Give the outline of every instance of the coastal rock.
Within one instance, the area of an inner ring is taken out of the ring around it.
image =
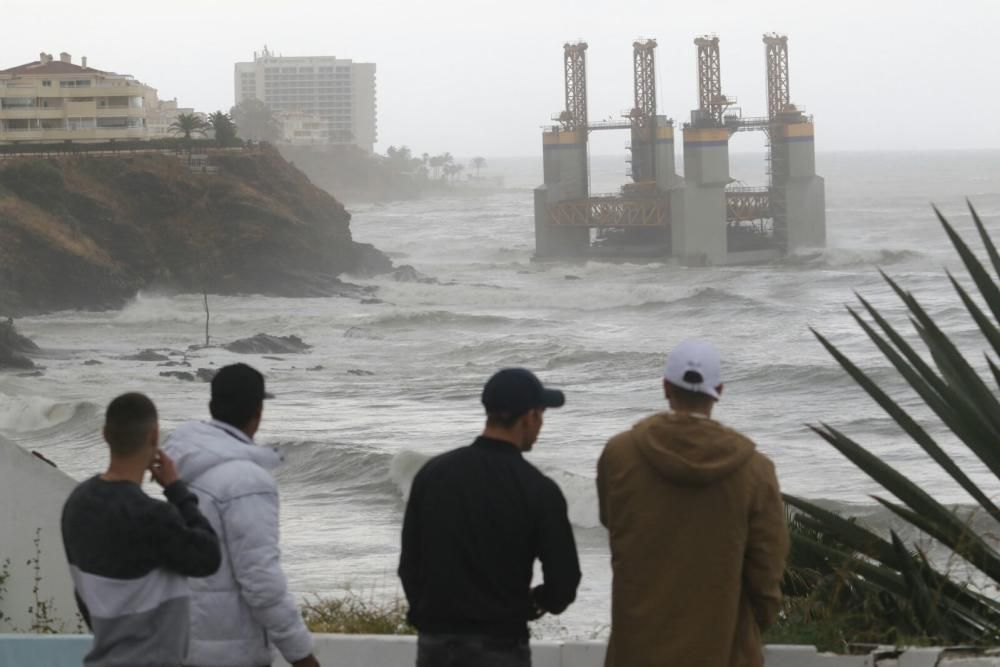
[[[8,319],[4,322],[0,322],[0,369],[17,369],[22,370],[35,368],[34,362],[25,355],[39,351],[38,347],[34,342],[17,332],[12,320]]]
[[[391,271],[392,263],[381,251],[352,239],[349,214],[338,200],[315,185],[271,147],[211,155],[212,174],[193,173],[182,158],[153,152],[67,159],[24,158],[0,161],[0,248],[0,312],[20,313],[70,309],[119,307],[141,290],[158,288],[199,294],[207,283],[215,294],[259,294],[293,297],[341,293],[345,288],[337,276]]]
[[[393,279],[398,282],[413,282],[429,284],[437,283],[436,279],[423,275],[411,265],[402,265],[395,268],[392,272]]]
[[[241,354],[296,354],[305,352],[312,348],[297,336],[275,336],[261,333],[251,337],[238,340],[223,346],[226,350]]]
[[[84,362],[83,361],[83,365],[88,366],[92,366],[101,365],[104,363],[96,359],[91,359]]]
[[[385,302],[381,299],[377,298],[365,298],[360,300],[360,304],[365,305],[369,305],[382,304]]]
[[[211,382],[217,372],[215,369],[203,368],[199,368],[196,372],[197,379],[201,381],[206,383]]]
[[[347,374],[355,376],[373,376],[374,374],[373,372],[361,369],[348,369]]]
[[[156,362],[166,362],[170,361],[169,357],[165,355],[150,349],[146,349],[132,355],[127,355],[119,358],[122,360],[131,361]]]
[[[194,381],[195,377],[192,373],[184,371],[165,371],[158,374],[162,377],[172,377],[180,380],[187,381]]]

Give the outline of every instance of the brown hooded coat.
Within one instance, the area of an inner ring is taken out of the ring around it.
[[[761,632],[775,621],[781,601],[780,586],[789,545],[784,510],[773,465],[746,437],[710,419],[683,413],[664,413],[649,417],[609,441],[599,461],[597,478],[601,521],[609,530],[613,572],[612,625],[606,667],[758,667],[763,664]]]

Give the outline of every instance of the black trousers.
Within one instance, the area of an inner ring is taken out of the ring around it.
[[[472,635],[419,634],[416,667],[531,667],[531,654],[527,639],[509,639]]]

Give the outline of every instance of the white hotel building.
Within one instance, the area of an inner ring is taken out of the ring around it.
[[[330,56],[288,57],[277,55],[265,48],[261,53],[254,53],[254,61],[235,64],[235,103],[254,98],[266,103],[286,124],[284,140],[293,143],[316,143],[318,138],[332,144],[354,144],[372,153],[377,138],[375,64],[359,63]]]

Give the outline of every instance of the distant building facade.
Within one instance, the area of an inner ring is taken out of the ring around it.
[[[79,65],[73,63],[70,54],[63,52],[56,60],[52,55],[42,52],[37,61],[0,71],[0,143],[77,141],[84,142],[143,139],[147,137],[145,100],[146,87],[131,76],[89,68],[85,57]]]
[[[253,62],[235,63],[235,104],[248,99],[258,99],[270,107],[281,120],[295,124],[314,122],[300,119],[311,117],[326,125],[325,142],[333,144],[354,144],[371,153],[377,140],[376,65],[371,63],[360,63],[328,56],[286,57],[274,54],[265,47],[261,53],[255,53]],[[298,143],[311,143],[318,137],[316,128],[299,127],[292,132],[311,132],[310,136],[302,135]]]
[[[319,116],[300,112],[278,112],[276,116],[281,126],[283,142],[295,145],[319,145],[331,143],[331,137],[328,123]]]
[[[197,114],[193,108],[180,107],[176,98],[169,100],[160,100],[156,89],[146,86],[144,93],[144,107],[146,114],[147,137],[151,140],[171,138],[178,135],[170,131],[170,126],[176,121],[178,116],[182,114],[195,114],[205,119],[204,114]]]

